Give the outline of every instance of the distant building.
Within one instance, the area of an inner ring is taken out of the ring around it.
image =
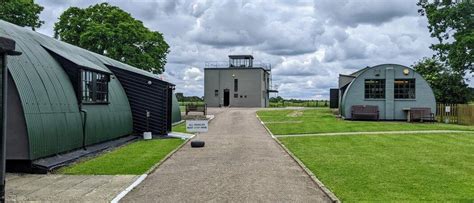
[[[219,107],[223,106],[242,107],[268,107],[269,103],[269,94],[272,92],[278,92],[275,90],[271,90],[271,66],[268,64],[258,63],[254,63],[254,59],[252,55],[229,55],[229,62],[207,62],[204,73],[204,84],[205,88],[204,93],[204,100],[209,107]]]
[[[331,92],[331,100],[337,99],[340,101],[331,101],[330,103],[338,105],[341,116],[346,119],[352,119],[351,112],[352,105],[369,105],[378,107],[379,119],[384,120],[407,120],[408,109],[422,107],[430,108],[432,113],[436,112],[436,101],[432,89],[423,77],[412,69],[405,66],[394,64],[383,64],[371,67],[367,67],[349,75],[340,75],[339,80],[338,95],[333,89]]]

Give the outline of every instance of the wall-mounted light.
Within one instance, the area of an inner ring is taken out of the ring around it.
[[[404,75],[408,75],[410,72],[411,71],[407,68],[405,68],[404,70],[403,68],[403,73]]]
[[[152,81],[148,81],[147,83],[148,85],[152,85]]]
[[[235,74],[232,74],[232,77],[235,78],[236,77]]]

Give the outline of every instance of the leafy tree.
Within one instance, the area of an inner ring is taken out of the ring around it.
[[[164,39],[162,33],[150,30],[144,26],[142,22],[133,18],[130,14],[115,6],[110,5],[107,3],[101,3],[83,9],[75,7],[68,8],[60,17],[59,20],[54,26],[55,36],[63,41],[73,44],[94,52],[101,54],[142,69],[156,73],[163,73],[166,62],[166,56],[169,52],[169,46]]]
[[[276,96],[278,97],[272,97],[268,100],[271,102],[276,103],[282,102],[285,100],[280,96]]]
[[[470,90],[464,79],[464,74],[458,73],[460,72],[453,71],[443,63],[438,60],[431,58],[424,58],[412,67],[425,78],[432,88],[436,98],[437,102],[442,103],[465,103],[469,102],[471,97]]]
[[[175,94],[178,101],[183,101],[184,96],[185,97],[183,93],[177,93]]]
[[[471,103],[474,103],[474,87],[471,87],[469,88],[470,92]]]
[[[33,1],[35,0],[0,0],[0,19],[10,22],[17,25],[22,26],[30,27],[34,30],[40,27],[45,22],[40,20],[39,15],[44,8]]]
[[[180,102],[201,102],[203,101],[203,97],[193,96],[184,96],[184,94],[182,93],[176,93],[177,100]]]
[[[472,0],[460,0],[455,1],[451,0],[437,0],[433,1],[421,0],[417,3],[422,8],[418,11],[422,15],[426,15],[429,23],[428,27],[431,33],[431,36],[437,38],[440,43],[431,45],[432,49],[437,52],[437,57],[451,67],[453,71],[463,74],[467,72],[474,72],[474,68],[473,64],[474,58],[474,52],[472,51],[474,46],[474,19],[473,15],[474,11],[474,5]]]

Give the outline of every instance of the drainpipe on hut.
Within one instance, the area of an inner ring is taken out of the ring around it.
[[[0,161],[0,202],[5,202],[5,183],[6,161],[6,139],[7,117],[7,90],[8,72],[6,62],[7,64],[7,55],[11,55],[13,56],[17,55],[21,55],[21,52],[15,51],[15,41],[8,38],[0,37],[0,56],[1,80],[2,89],[1,87],[2,109],[1,119],[2,123],[1,125],[0,152],[0,156],[1,154]]]

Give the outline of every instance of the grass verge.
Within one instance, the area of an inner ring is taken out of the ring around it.
[[[144,173],[185,141],[178,139],[155,139],[146,141],[143,140],[135,142],[98,156],[60,169],[56,172],[61,174],[84,175],[123,175],[127,174],[134,175],[140,175]]]
[[[474,200],[474,133],[458,134],[447,134],[387,135],[333,136],[307,137],[294,137],[278,138],[290,150],[339,198],[343,201],[468,201]]]
[[[186,123],[184,122],[181,123],[172,127],[172,131],[175,132],[187,133],[186,130]]]
[[[257,113],[266,126],[276,135],[301,134],[337,132],[358,132],[391,131],[425,130],[463,130],[474,131],[474,126],[466,126],[450,124],[436,123],[414,123],[400,122],[364,121],[349,121],[335,118],[330,109],[308,109],[306,110],[266,110],[258,111]]]

